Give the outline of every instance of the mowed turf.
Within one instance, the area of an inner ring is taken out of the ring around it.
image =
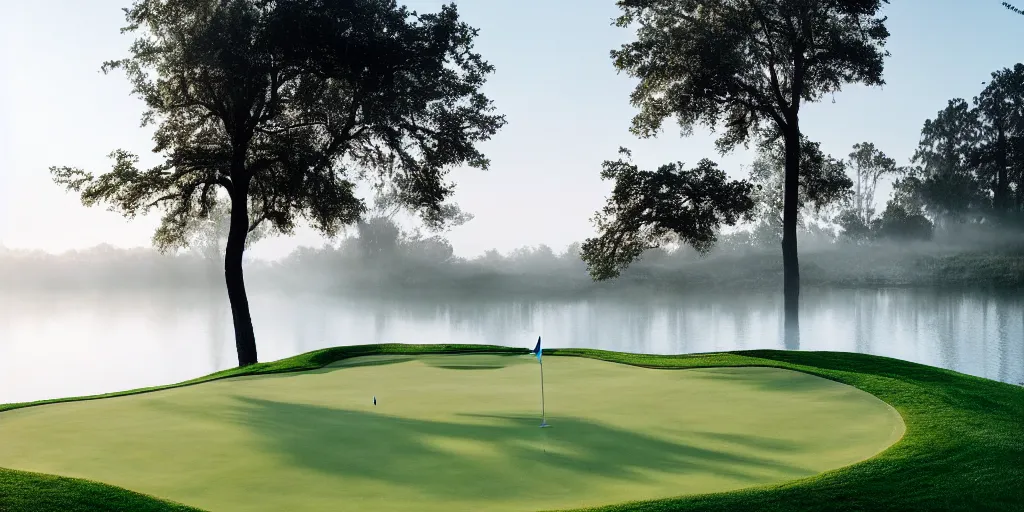
[[[772,368],[647,369],[582,358],[545,357],[545,382],[549,428],[539,429],[539,366],[531,355],[464,355],[372,356],[344,360],[322,369],[298,373],[233,378],[145,394],[25,408],[0,414],[0,467],[87,478],[212,511],[343,510],[379,511],[522,510],[560,509],[728,490],[792,480],[868,459],[898,440],[905,430],[897,412],[874,396],[846,385],[794,371]]]

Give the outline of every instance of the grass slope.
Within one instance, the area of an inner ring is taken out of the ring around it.
[[[551,354],[585,357],[640,366],[667,368],[693,368],[723,366],[765,366],[791,369],[849,384],[875,395],[899,410],[908,428],[902,440],[876,457],[852,466],[785,484],[723,493],[614,505],[593,510],[611,511],[842,510],[972,511],[989,510],[1022,510],[1024,502],[1024,388],[894,359],[848,353],[759,351],[681,356],[651,356],[573,349],[544,351]],[[115,487],[74,479],[0,470],[0,511],[48,511],[88,512],[110,510],[183,511],[192,509]],[[522,353],[526,350],[481,346],[432,345],[418,346],[392,344],[324,349],[276,362],[221,372],[170,387],[174,387],[234,376],[315,369],[346,358],[363,355],[488,352]],[[56,401],[47,401],[0,406],[1,411]],[[150,388],[105,396],[151,391],[161,388]]]

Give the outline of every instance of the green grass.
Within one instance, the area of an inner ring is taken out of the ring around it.
[[[687,356],[647,356],[584,350],[551,350],[544,354],[584,357],[641,366],[672,368],[760,366],[790,369],[852,385],[874,395],[893,406],[905,420],[906,432],[901,440],[877,456],[851,466],[786,483],[744,489],[727,492],[615,505],[599,509],[648,511],[689,510],[713,511],[738,510],[1021,510],[1024,496],[1024,388],[892,359],[844,353],[759,351]],[[0,469],[0,510],[65,510],[71,512],[109,510],[194,510],[111,486],[74,479],[53,477]],[[386,345],[326,349],[275,362],[213,374],[188,384],[236,376],[316,369],[347,358],[364,355],[463,352],[500,352],[525,355],[525,350],[478,346],[426,346]],[[282,416],[313,418],[304,411],[290,411]],[[7,410],[36,404],[15,404],[0,407]]]
[[[575,357],[548,357],[546,389],[552,429],[538,429],[538,367],[530,355],[480,354],[472,355],[371,356],[348,359],[323,369],[284,375],[251,376],[135,396],[9,411],[0,425],[0,444],[0,466],[87,478],[217,511],[326,510],[340,503],[358,503],[365,512],[479,510],[502,512],[603,505],[637,499],[729,490],[794,480],[852,464],[877,454],[899,439],[905,428],[897,412],[878,399],[855,388],[798,372],[769,368],[711,368],[682,371],[654,370]]]

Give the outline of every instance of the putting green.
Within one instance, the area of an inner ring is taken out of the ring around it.
[[[793,371],[768,368],[656,370],[572,357],[545,357],[545,381],[549,428],[539,429],[539,367],[531,355],[436,355],[432,356],[377,356],[349,359],[317,371],[230,379],[145,394],[17,409],[0,414],[0,466],[91,479],[218,512],[300,510],[422,511],[558,509],[735,489],[796,479],[854,463],[879,453],[903,436],[904,424],[896,411],[875,397],[846,385]]]

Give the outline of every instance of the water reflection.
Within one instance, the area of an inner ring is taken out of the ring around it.
[[[250,298],[261,360],[272,360],[327,346],[374,343],[479,343],[526,347],[541,333],[550,346],[594,348],[645,353],[679,353],[762,348],[783,348],[781,294],[675,296],[604,296],[568,302],[476,299],[454,300],[350,298],[256,293]],[[228,303],[224,292],[121,294],[51,293],[0,297],[0,403],[103,392],[179,381],[233,366],[236,362]],[[801,349],[863,352],[910,360],[1013,383],[1024,383],[1024,306],[1019,296],[977,293],[900,290],[803,290],[801,304]]]

